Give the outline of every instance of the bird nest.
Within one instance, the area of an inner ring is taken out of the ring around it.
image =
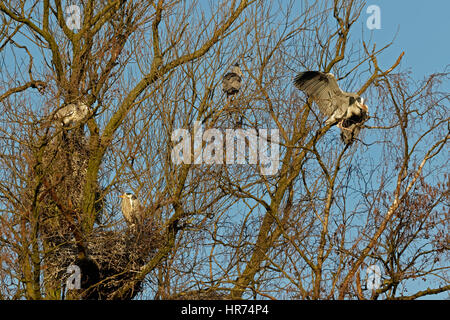
[[[142,281],[134,281],[135,276],[152,257],[161,243],[159,226],[151,221],[146,221],[145,223],[132,229],[109,231],[95,230],[84,243],[87,255],[83,259],[78,258],[78,244],[73,238],[55,247],[48,252],[46,259],[46,271],[45,280],[56,285],[65,284],[70,275],[66,270],[71,265],[79,266],[81,273],[81,283],[80,290],[74,290],[67,295],[72,298],[91,299],[131,299],[142,290]],[[117,290],[130,282],[134,283],[127,291],[118,294]]]
[[[81,230],[82,223],[81,210],[85,181],[89,162],[90,152],[81,128],[67,130],[63,128],[48,143],[41,158],[37,157],[35,152],[30,152],[30,177],[38,177],[43,183],[38,190],[32,182],[21,196],[24,206],[32,206],[34,199],[38,199],[37,204],[39,232],[44,255],[44,286],[47,292],[53,292],[49,297],[57,298],[61,287],[64,287],[70,275],[66,269],[72,265],[79,266],[81,273],[81,285],[79,290],[68,290],[66,297],[76,299],[131,299],[142,290],[142,281],[135,281],[135,275],[153,256],[160,243],[160,228],[154,220],[148,219],[129,229],[106,229],[98,226],[99,219],[90,235]],[[98,217],[104,210],[102,191],[97,185],[95,210]],[[132,283],[129,289],[118,294],[118,290],[126,283]]]

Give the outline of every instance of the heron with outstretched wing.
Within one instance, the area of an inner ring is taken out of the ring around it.
[[[368,108],[364,103],[364,99],[355,93],[347,92],[342,91],[338,85],[337,81],[333,74],[316,71],[306,71],[300,73],[295,77],[294,82],[295,87],[304,92],[315,101],[319,108],[320,112],[328,118],[325,122],[326,125],[336,125],[342,130],[341,137],[345,144],[351,144],[356,138],[363,124],[368,118]]]

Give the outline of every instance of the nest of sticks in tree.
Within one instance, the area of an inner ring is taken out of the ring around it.
[[[80,232],[81,220],[80,211],[90,152],[80,127],[73,130],[65,130],[55,135],[47,145],[41,160],[36,159],[30,166],[32,177],[40,175],[43,179],[43,184],[37,196],[37,204],[40,233],[44,252],[44,286],[47,292],[53,292],[52,297],[56,298],[62,296],[61,291],[70,275],[66,269],[71,265],[79,266],[81,273],[81,286],[79,290],[68,290],[66,297],[76,299],[131,299],[142,290],[142,281],[134,281],[135,275],[152,257],[160,242],[160,228],[153,220],[148,219],[132,229],[107,230],[94,225],[93,231],[88,235],[81,233],[76,237],[76,229]],[[104,205],[102,199],[101,188],[97,186],[96,216],[102,215]],[[29,204],[33,201],[35,186],[31,184],[23,196],[25,202]],[[117,290],[129,281],[133,284],[129,290],[117,294]],[[151,212],[147,216],[152,217]]]
[[[65,284],[70,275],[66,270],[71,265],[79,266],[81,273],[81,283],[80,290],[69,290],[67,297],[74,299],[100,299],[104,300],[115,299],[125,300],[134,298],[142,289],[142,281],[135,281],[135,276],[141,269],[153,256],[161,242],[159,228],[152,221],[148,220],[132,230],[127,229],[123,230],[105,231],[95,229],[84,244],[87,250],[87,256],[82,259],[78,258],[77,240],[73,239],[49,254],[46,263],[47,276],[46,280]],[[117,293],[127,283],[133,284],[126,292]]]

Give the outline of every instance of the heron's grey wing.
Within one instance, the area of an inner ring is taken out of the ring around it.
[[[241,82],[242,79],[241,78],[237,73],[233,72],[228,72],[230,73],[225,74],[223,78],[223,80],[225,80],[232,81],[230,80]]]
[[[133,201],[133,209],[135,210],[139,210],[140,208],[140,204],[139,199],[135,198],[137,199]]]
[[[82,120],[88,115],[89,111],[89,110],[86,105],[80,104],[82,105],[77,105],[76,110],[76,120],[80,121],[81,120]]]
[[[227,73],[223,78],[222,85],[223,83],[223,89],[226,93],[227,92],[231,90],[239,90],[241,86],[242,78],[237,74],[233,72],[229,72],[231,73]]]
[[[127,199],[124,199],[122,203],[122,212],[125,219],[128,223],[132,223],[131,214],[130,216],[131,208],[129,204],[129,200],[128,202]]]
[[[294,82],[295,87],[303,91],[315,101],[319,107],[320,111],[327,116],[331,116],[339,105],[341,105],[344,101],[344,93],[339,87],[335,78],[332,74],[316,71],[308,71],[300,73],[295,77]]]
[[[71,116],[74,112],[74,106],[72,105],[67,105],[56,112],[56,117],[59,119],[65,118]]]

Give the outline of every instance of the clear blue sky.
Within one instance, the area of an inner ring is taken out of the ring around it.
[[[394,44],[379,58],[380,66],[389,67],[401,52],[406,51],[401,64],[401,69],[411,69],[414,79],[421,79],[431,73],[444,71],[445,67],[450,71],[450,0],[432,0],[428,1],[418,0],[367,0],[362,16],[361,24],[365,24],[370,14],[366,13],[366,8],[370,5],[379,5],[381,12],[381,29],[370,31],[366,28],[364,38],[368,38],[372,34],[374,41],[380,48],[391,40],[397,34]]]

